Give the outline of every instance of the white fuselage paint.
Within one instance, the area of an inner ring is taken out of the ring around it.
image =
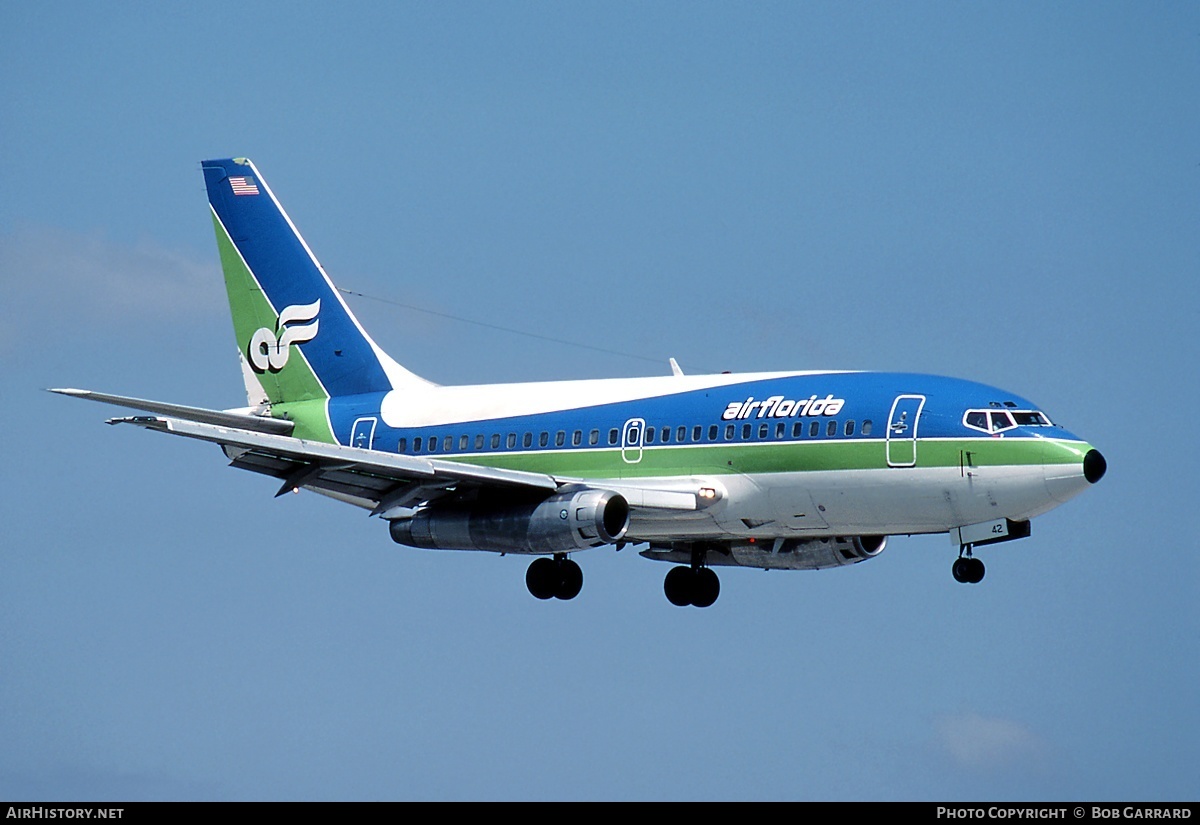
[[[958,468],[900,468],[790,472],[748,475],[692,476],[685,483],[694,488],[709,485],[723,491],[720,501],[689,514],[633,508],[628,537],[639,540],[746,538],[759,536],[886,535],[948,532],[952,527],[1006,517],[1019,521],[1041,515],[1089,486],[1079,471],[1072,475],[1060,468],[1029,465],[990,468],[985,477],[964,476]],[[637,479],[640,486],[679,489],[681,479]],[[629,481],[592,479],[587,483],[602,488],[617,487]],[[1049,494],[1048,483],[1056,485],[1055,495]]]
[[[381,415],[385,424],[394,428],[426,427],[498,418],[558,412],[615,403],[662,397],[683,392],[722,387],[754,381],[812,375],[844,374],[842,371],[801,371],[702,375],[662,376],[615,379],[600,379],[482,385],[412,387],[387,393],[381,404]]]

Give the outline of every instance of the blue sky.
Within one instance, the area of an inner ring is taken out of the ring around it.
[[[155,4],[8,3],[0,31],[0,370],[5,431],[0,551],[0,798],[60,799],[1194,799],[1200,783],[1200,620],[1194,478],[1200,202],[1200,8],[1190,3],[374,4],[214,4],[183,11]],[[573,603],[538,603],[525,592],[523,558],[402,549],[360,512],[307,493],[275,500],[271,481],[229,469],[215,448],[101,424],[111,410],[41,392],[69,385],[206,406],[236,406],[244,401],[198,160],[250,155],[338,284],[383,300],[350,299],[375,339],[410,369],[441,383],[667,374],[670,355],[690,371],[827,368],[915,370],[977,379],[1027,396],[1106,453],[1109,476],[1079,499],[1034,521],[1032,538],[990,549],[985,583],[964,588],[949,576],[955,552],[945,537],[898,538],[873,562],[827,573],[727,572],[718,604],[706,611],[673,609],[662,596],[664,566],[605,549],[582,555],[585,589]],[[495,331],[386,301],[639,356],[635,358]]]

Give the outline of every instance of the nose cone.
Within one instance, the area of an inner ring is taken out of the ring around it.
[[[1043,471],[1047,491],[1053,499],[1061,503],[1069,500],[1100,480],[1106,474],[1107,462],[1101,453],[1086,443],[1064,441],[1048,442],[1044,458]]]
[[[1089,483],[1094,484],[1100,480],[1105,474],[1107,467],[1107,463],[1102,454],[1097,449],[1090,449],[1085,455],[1083,461],[1083,471],[1084,477]]]

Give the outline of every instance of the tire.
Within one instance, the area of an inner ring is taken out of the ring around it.
[[[720,584],[718,576],[709,568],[705,567],[694,570],[693,585],[693,595],[692,604],[699,608],[710,607],[717,599],[720,592]]]
[[[973,584],[981,582],[985,574],[985,565],[979,558],[971,558],[968,570],[968,581]]]
[[[960,557],[953,562],[952,571],[952,575],[957,582],[964,583],[969,583],[970,579],[969,574],[970,560],[964,557]]]
[[[557,566],[554,561],[548,558],[538,558],[531,563],[527,569],[526,578],[526,585],[531,595],[540,600],[546,600],[555,596],[559,588],[560,575]]]
[[[558,575],[558,588],[554,595],[561,600],[570,600],[576,597],[582,589],[583,583],[583,576],[581,568],[577,563],[569,559],[565,559],[556,564]]]
[[[668,601],[674,605],[682,607],[692,604],[693,578],[691,568],[678,566],[671,569],[666,575],[664,582],[664,591]]]

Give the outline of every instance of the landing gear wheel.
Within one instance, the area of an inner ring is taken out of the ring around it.
[[[980,559],[972,557],[959,557],[952,566],[952,573],[956,581],[963,583],[979,583],[985,576],[985,566]]]
[[[709,607],[717,600],[720,590],[719,578],[709,567],[695,569],[692,583],[693,587],[692,605],[701,608]]]
[[[985,574],[985,565],[980,559],[975,558],[968,559],[969,564],[967,572],[968,574],[968,582],[974,584],[981,582]]]
[[[557,590],[554,595],[561,600],[570,600],[579,594],[583,585],[583,575],[578,563],[566,558],[554,562],[558,569],[559,578]]]
[[[964,583],[969,583],[968,570],[969,566],[969,558],[961,557],[954,561],[952,568],[952,575],[957,582]]]
[[[556,598],[563,600],[570,600],[576,597],[582,589],[583,581],[582,571],[577,563],[563,555],[552,558],[541,557],[535,560],[529,565],[526,575],[526,584],[531,595],[541,600]]]
[[[667,598],[672,604],[681,607],[690,605],[692,601],[693,580],[692,571],[689,567],[678,566],[671,569],[666,575],[664,582],[664,591]]]
[[[554,597],[558,593],[560,577],[556,563],[551,559],[542,557],[535,560],[529,565],[526,575],[526,583],[529,591],[536,599],[547,600]]]
[[[664,591],[667,598],[672,604],[681,607],[691,605],[702,608],[711,606],[719,596],[720,584],[718,577],[712,570],[706,567],[695,568],[682,566],[676,566],[669,571],[664,580]]]

